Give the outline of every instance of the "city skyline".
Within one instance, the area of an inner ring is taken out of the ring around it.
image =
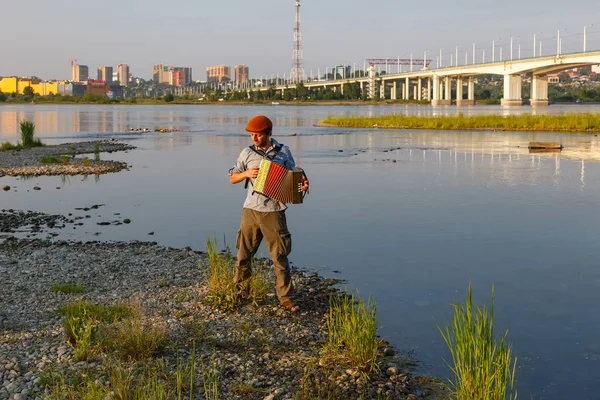
[[[208,66],[245,64],[251,67],[251,77],[289,74],[292,66],[294,14],[294,1],[262,1],[258,4],[233,0],[227,3],[214,3],[207,9],[190,0],[180,0],[175,7],[155,0],[118,2],[114,0],[106,0],[107,8],[113,10],[106,18],[88,18],[88,14],[97,12],[93,5],[69,0],[42,2],[25,14],[21,0],[4,0],[3,9],[11,15],[27,15],[27,34],[4,35],[0,40],[5,55],[0,62],[0,76],[37,76],[43,79],[70,79],[70,59],[94,69],[99,65],[114,66],[127,63],[133,76],[151,80],[153,65],[164,63],[171,65],[188,65],[197,71],[205,71]],[[405,4],[384,0],[364,6],[350,6],[340,0],[331,0],[325,4],[315,4],[306,0],[301,3],[303,61],[306,76],[342,64],[362,66],[365,59],[376,57],[422,57],[425,50],[434,58],[443,49],[444,57],[449,57],[456,51],[469,52],[472,45],[491,47],[493,40],[497,49],[504,46],[505,56],[511,36],[515,46],[523,46],[523,52],[532,47],[533,34],[544,41],[544,49],[551,54],[558,30],[562,31],[564,52],[575,50],[582,40],[584,25],[588,27],[589,49],[600,49],[600,21],[590,20],[591,1],[586,0],[571,8],[563,2],[517,2],[513,0],[486,5],[470,0],[460,3],[461,7],[439,0],[433,0],[425,4]],[[13,18],[4,21],[8,32],[19,32],[25,30],[22,19]]]

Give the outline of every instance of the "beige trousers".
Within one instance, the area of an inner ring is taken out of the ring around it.
[[[269,212],[261,212],[250,209],[244,208],[236,241],[236,246],[238,250],[234,282],[242,292],[247,290],[252,273],[250,263],[264,238],[273,263],[276,280],[276,293],[281,303],[290,300],[289,296],[294,294],[290,271],[288,256],[291,251],[291,236],[287,227],[285,211]]]

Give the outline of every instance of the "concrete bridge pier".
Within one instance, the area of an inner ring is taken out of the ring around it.
[[[445,84],[444,99],[448,102],[445,104],[450,105],[452,101],[451,92],[452,83],[451,78],[450,76],[446,76],[444,86]]]
[[[409,100],[410,98],[410,81],[409,77],[406,77],[405,80],[405,100]]]
[[[522,106],[521,89],[521,75],[515,75],[505,74],[504,77],[504,95],[501,101],[501,106]]]
[[[372,66],[368,68],[369,88],[368,98],[371,99],[375,99],[376,95],[376,71],[375,67]]]
[[[443,105],[450,105],[449,94],[450,93],[446,93],[447,98],[443,99],[444,91],[444,87],[442,79],[440,77],[433,75],[433,94],[431,102],[432,106]],[[449,77],[445,77],[446,83],[446,92],[448,92],[449,84],[448,86],[449,81]]]
[[[417,80],[417,95],[416,99],[419,101],[423,100],[422,99],[422,80],[423,79],[419,78]]]
[[[431,88],[432,82],[431,78],[427,78],[427,100],[431,100],[432,98],[432,93]]]
[[[381,81],[380,88],[380,92],[379,90],[380,95],[380,99],[385,99],[385,81]]]
[[[474,77],[469,77],[467,83],[467,99],[464,99],[463,90],[464,90],[463,81],[462,77],[457,77],[457,95],[456,106],[466,106],[475,104],[474,95]],[[458,92],[460,87],[460,93]]]
[[[539,75],[533,74],[532,79],[531,88],[531,92],[530,105],[535,107],[538,106],[548,106],[548,79],[547,75]]]
[[[440,90],[439,79],[436,75],[433,78],[433,92],[431,102],[432,105],[435,106],[440,104],[439,100],[439,94]]]
[[[397,98],[397,83],[396,81],[392,81],[391,92],[391,100],[396,100]]]

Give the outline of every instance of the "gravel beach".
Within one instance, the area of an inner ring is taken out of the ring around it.
[[[207,264],[207,255],[187,249],[166,248],[150,242],[114,243],[74,243],[6,238],[0,246],[0,379],[0,399],[42,398],[51,389],[43,386],[45,374],[93,372],[102,378],[106,373],[99,358],[92,358],[86,362],[74,362],[72,348],[68,346],[57,309],[64,304],[82,299],[98,304],[139,303],[150,323],[165,328],[169,343],[162,356],[165,362],[174,366],[183,353],[188,355],[194,342],[200,358],[214,360],[219,376],[219,398],[297,399],[310,362],[319,362],[321,349],[326,340],[329,297],[336,282],[324,279],[315,274],[294,270],[294,277],[302,310],[296,315],[282,309],[273,295],[262,305],[245,304],[236,312],[223,312],[204,301],[207,293],[206,278],[200,266]],[[382,368],[368,381],[357,372],[346,368],[334,368],[328,372],[346,398],[421,399],[427,392],[419,379],[411,375],[413,362],[382,342],[379,364]],[[81,294],[67,294],[51,291],[51,286],[66,282],[80,283],[86,290]],[[250,388],[250,393],[240,393],[241,388]]]

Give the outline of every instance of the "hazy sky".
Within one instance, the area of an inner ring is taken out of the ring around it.
[[[206,80],[206,66],[245,64],[249,66],[251,76],[289,73],[292,61],[294,16],[294,0],[262,0],[252,1],[230,0],[101,0],[0,0],[1,29],[0,42],[0,76],[37,76],[44,79],[70,79],[70,58],[89,66],[91,76],[98,65],[129,64],[131,74],[150,79],[152,65],[161,63],[178,66],[192,66],[194,80]],[[583,27],[587,24],[587,49],[600,49],[600,15],[595,1],[581,0],[574,3],[555,0],[503,0],[431,0],[427,1],[371,0],[362,2],[346,0],[301,0],[301,20],[304,69],[307,75],[337,64],[363,66],[365,59],[383,57],[422,58],[425,50],[434,62],[442,47],[444,59],[449,59],[460,44],[458,61],[464,62],[464,49],[472,57],[472,45],[476,44],[476,59],[480,60],[485,47],[486,61],[491,61],[492,41],[495,40],[496,59],[502,46],[505,59],[509,58],[510,37],[513,36],[513,57],[517,57],[519,42],[523,57],[532,53],[534,32],[542,42],[544,53],[556,52],[557,30],[561,29],[562,51],[580,51],[583,47]]]

